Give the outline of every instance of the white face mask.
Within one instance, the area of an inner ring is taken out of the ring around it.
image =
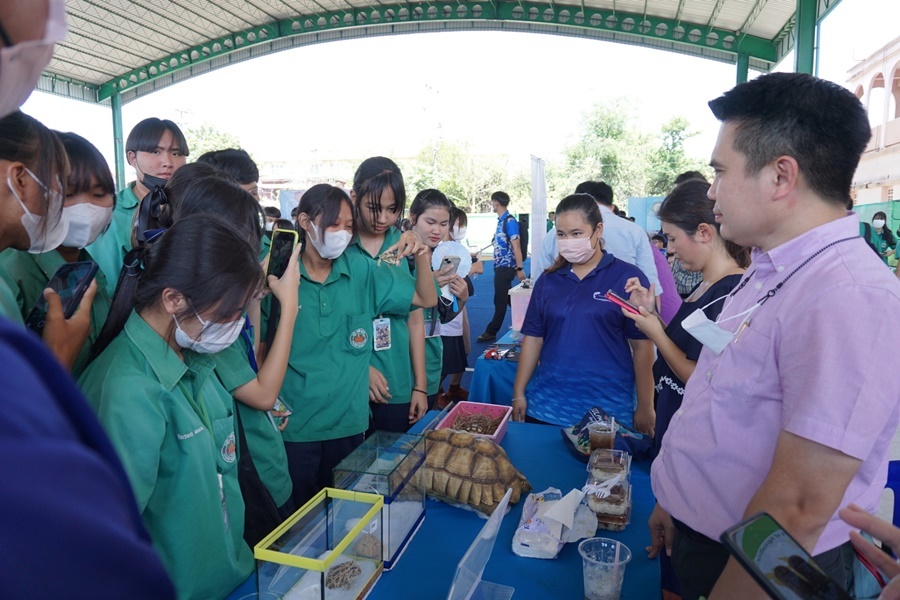
[[[268,231],[272,231],[273,229],[274,223],[270,221],[266,221],[265,226],[265,230]]]
[[[72,248],[83,248],[94,242],[110,223],[113,211],[113,207],[102,207],[86,202],[63,208],[63,218],[68,222],[68,231],[61,245]]]
[[[244,325],[244,319],[240,318],[235,321],[227,323],[214,323],[205,321],[195,312],[196,317],[203,326],[199,340],[194,340],[181,328],[174,314],[172,319],[176,322],[175,341],[181,348],[188,349],[201,354],[211,354],[219,352],[231,346],[238,338]]]
[[[38,82],[42,72],[48,64],[52,56],[54,43],[64,40],[66,33],[65,7],[64,0],[50,0],[48,8],[48,20],[46,24],[43,39],[26,41],[0,49],[0,117],[6,116],[17,110],[28,98]]]
[[[736,333],[721,328],[719,324],[744,316],[743,324],[749,323],[751,313],[761,305],[755,304],[747,310],[717,322],[711,322],[704,312],[705,308],[728,297],[723,296],[696,310],[682,321],[682,328],[718,356],[735,337]]]
[[[29,253],[38,254],[54,249],[62,243],[67,233],[67,222],[64,213],[50,225],[45,230],[44,223],[47,217],[36,215],[30,212],[15,190],[10,177],[8,177],[7,182],[9,189],[24,211],[21,222],[29,238],[30,245],[28,249]],[[26,167],[26,171],[47,193],[51,194],[51,200],[48,204],[48,215],[56,212],[58,207],[63,201],[61,193],[55,190],[50,190]]]
[[[319,253],[322,258],[329,259],[336,259],[341,255],[350,243],[352,239],[351,233],[345,230],[327,232],[327,240],[323,241],[323,232],[317,227],[315,223],[311,222],[315,239],[310,238],[310,240]]]
[[[886,222],[884,219],[875,219],[872,221],[872,225],[876,228],[883,228]]]
[[[467,227],[459,227],[454,225],[452,229],[451,236],[452,240],[459,242],[466,238]]]

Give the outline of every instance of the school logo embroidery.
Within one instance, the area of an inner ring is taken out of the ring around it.
[[[363,348],[366,344],[368,339],[368,334],[365,330],[361,328],[356,328],[350,335],[349,339],[351,346],[357,349]]]
[[[235,435],[232,431],[226,438],[221,448],[221,453],[223,460],[227,463],[233,463],[236,459],[236,450]]]

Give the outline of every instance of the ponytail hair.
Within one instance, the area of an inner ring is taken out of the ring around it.
[[[444,193],[436,189],[423,189],[415,197],[410,207],[409,213],[411,222],[415,223],[422,214],[427,210],[431,208],[445,208],[451,216],[455,207],[450,201]]]
[[[343,189],[327,184],[316,184],[310,188],[302,195],[298,205],[298,223],[297,228],[300,241],[305,250],[306,232],[299,224],[299,214],[305,213],[311,222],[319,221],[318,225],[324,238],[325,230],[337,222],[341,208],[341,204],[346,202],[354,216],[352,235],[356,236],[358,224],[351,199]]]
[[[176,289],[189,300],[186,308],[175,317],[190,317],[197,313],[213,310],[211,321],[232,319],[236,313],[243,311],[255,295],[262,289],[263,273],[258,261],[258,252],[242,234],[215,214],[190,215],[177,222],[152,244],[134,248],[128,256],[132,263],[123,270],[107,320],[93,348],[92,359],[97,357],[122,330],[132,310],[139,312],[157,306],[161,301],[162,292],[168,288]]]
[[[599,224],[604,222],[595,197],[587,192],[579,192],[566,197],[557,206],[555,211],[557,219],[560,215],[570,212],[579,212],[582,216],[583,220],[590,226],[592,234]],[[547,273],[552,273],[569,265],[569,261],[559,254],[553,264],[544,271]],[[600,242],[602,245],[602,238]]]

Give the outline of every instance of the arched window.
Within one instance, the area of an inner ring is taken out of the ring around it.
[[[873,79],[870,88],[867,109],[870,125],[876,127],[883,124],[884,107],[885,97],[885,85],[884,76],[879,72]]]

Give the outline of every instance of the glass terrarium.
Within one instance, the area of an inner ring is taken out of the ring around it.
[[[390,571],[424,519],[426,493],[424,485],[425,453],[425,441],[423,435],[380,431],[376,431],[333,470],[335,488],[379,494],[384,498],[383,520],[385,529],[383,553],[384,568]]]
[[[253,549],[257,562],[257,587],[261,596],[266,593],[285,600],[358,600],[366,596],[383,571],[382,550],[382,517],[383,499],[380,495],[325,488]]]

